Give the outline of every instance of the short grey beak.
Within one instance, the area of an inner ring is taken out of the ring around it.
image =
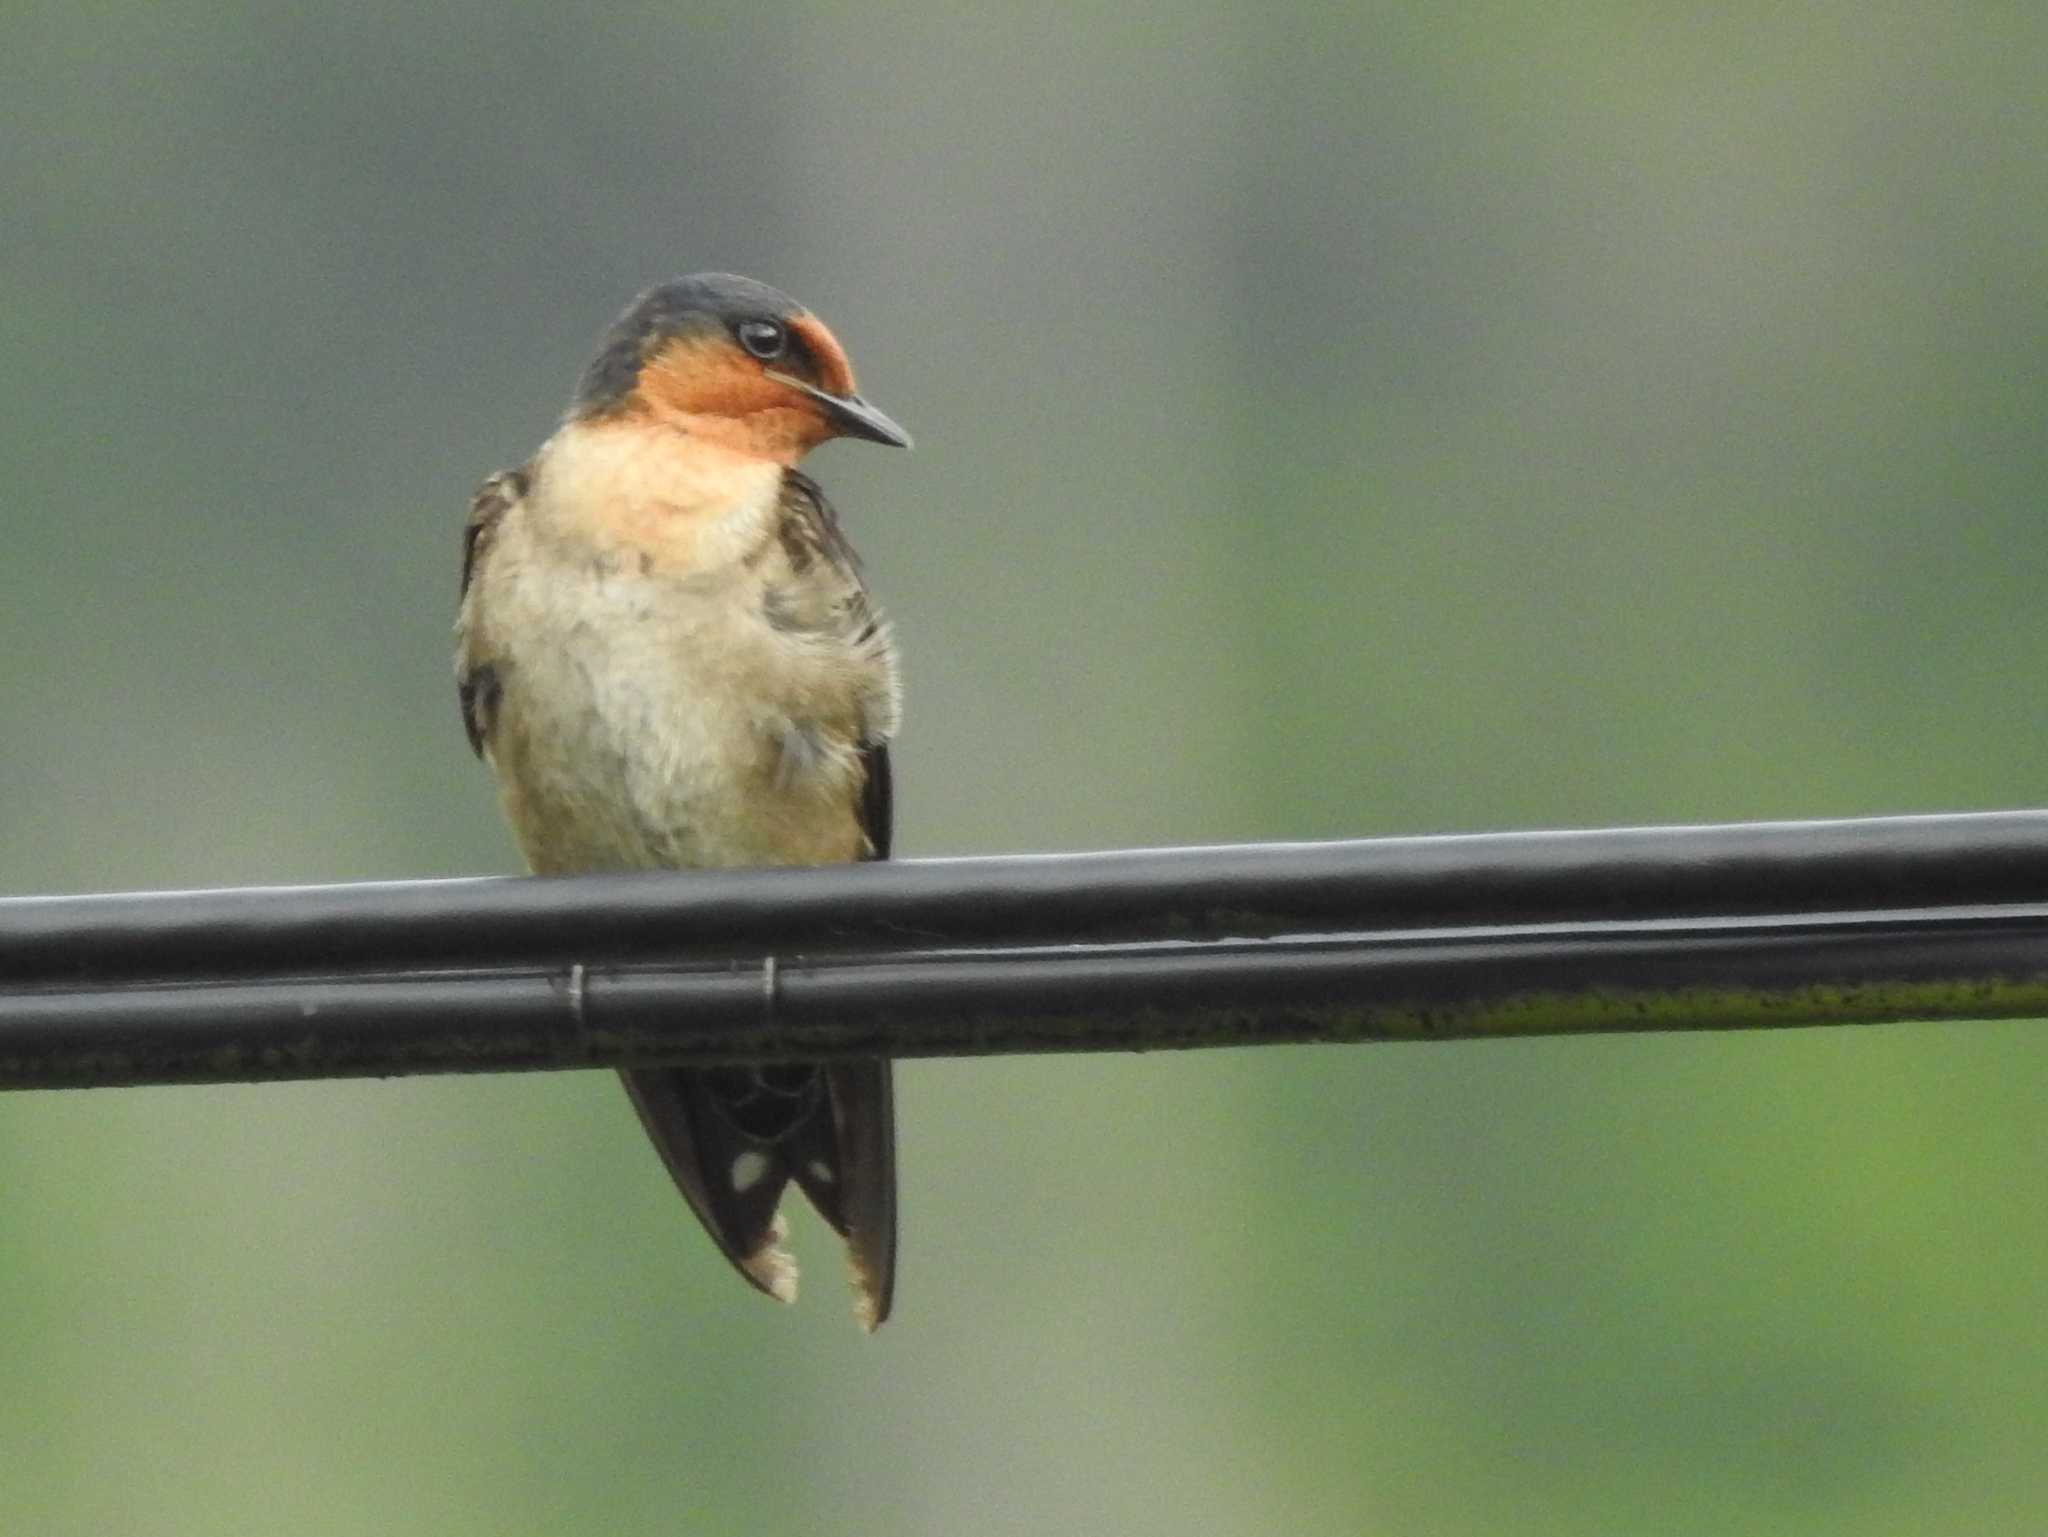
[[[828,418],[844,435],[904,448],[912,447],[912,440],[908,432],[887,415],[857,395],[847,396],[835,395],[786,374],[770,371],[768,376],[807,395],[824,407]]]

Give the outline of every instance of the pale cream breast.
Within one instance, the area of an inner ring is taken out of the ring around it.
[[[489,749],[510,817],[535,870],[832,862],[858,858],[867,850],[858,812],[861,744],[881,740],[895,726],[896,666],[885,628],[863,635],[777,623],[769,592],[851,578],[824,565],[798,575],[776,536],[780,467],[714,455],[665,453],[660,435],[569,429],[556,436],[535,462],[529,495],[504,518],[465,611],[466,649],[493,664],[500,693]]]

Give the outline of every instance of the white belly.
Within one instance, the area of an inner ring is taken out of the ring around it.
[[[773,630],[740,571],[676,580],[592,566],[542,573],[523,563],[492,596],[502,696],[493,754],[509,812],[534,869],[543,871],[821,862],[858,857],[859,707],[844,660]]]

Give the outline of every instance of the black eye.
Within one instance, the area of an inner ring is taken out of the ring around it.
[[[784,327],[776,322],[764,320],[749,320],[740,323],[736,329],[737,338],[750,354],[764,361],[777,359],[784,354],[787,344],[787,335]]]

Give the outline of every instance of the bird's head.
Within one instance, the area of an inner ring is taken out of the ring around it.
[[[697,274],[658,285],[639,296],[611,327],[580,382],[569,415],[588,421],[641,417],[751,456],[791,465],[814,447],[833,437],[854,437],[907,448],[911,440],[905,430],[859,395],[847,353],[823,322],[780,290],[734,274]]]

